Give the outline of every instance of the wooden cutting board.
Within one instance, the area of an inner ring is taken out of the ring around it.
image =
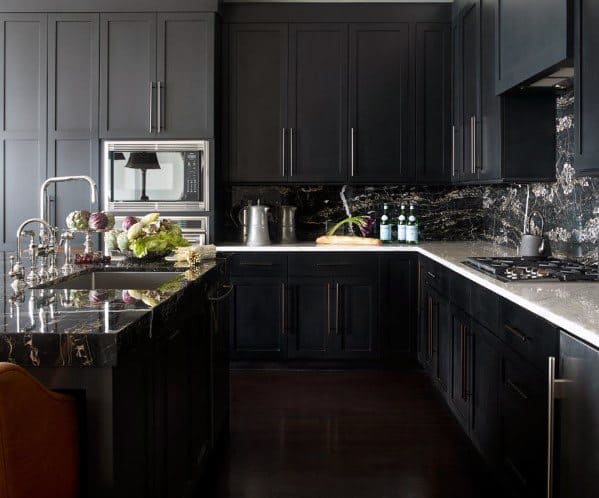
[[[378,239],[371,238],[367,238],[355,236],[321,236],[315,241],[319,245],[346,245],[369,246],[378,246],[382,245],[382,241]]]

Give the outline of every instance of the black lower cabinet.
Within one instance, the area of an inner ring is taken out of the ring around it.
[[[333,340],[335,321],[333,314],[334,298],[332,294],[333,285],[331,279],[327,278],[311,277],[306,278],[296,277],[289,277],[288,287],[289,333],[287,344],[287,357],[293,359],[322,359],[327,357],[334,345]]]
[[[451,383],[450,404],[459,421],[468,432],[471,418],[472,400],[472,337],[470,317],[462,311],[452,306],[450,319],[451,329]]]
[[[231,282],[234,287],[231,306],[231,354],[234,359],[282,359],[285,354],[285,347],[284,340],[286,332],[285,316],[286,280],[281,278],[239,277],[232,277]]]
[[[473,320],[471,321],[472,347],[471,351],[472,363],[472,405],[470,429],[472,438],[481,453],[487,461],[493,464],[498,461],[500,441],[499,433],[500,425],[500,408],[499,399],[501,387],[502,359],[502,343],[488,330]]]
[[[546,472],[547,398],[546,381],[542,374],[512,352],[506,350],[503,361],[503,370],[501,390],[501,408],[502,414],[500,440],[502,444],[501,450],[503,473],[509,488],[519,496],[534,497],[545,496]]]

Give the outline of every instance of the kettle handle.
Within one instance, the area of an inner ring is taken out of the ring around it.
[[[240,208],[237,214],[237,218],[239,222],[239,224],[243,226],[244,224],[243,218],[242,217],[244,212],[246,212],[248,207],[247,206],[243,206],[245,207]]]
[[[527,226],[529,235],[530,234],[532,234],[531,229],[531,223],[534,216],[538,216],[540,218],[541,222],[541,237],[545,236],[544,235],[544,229],[545,221],[544,217],[540,211],[538,210],[533,210],[530,214],[528,220],[528,224]]]

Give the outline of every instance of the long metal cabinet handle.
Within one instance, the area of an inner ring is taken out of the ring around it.
[[[476,175],[477,169],[477,162],[476,158],[477,152],[477,142],[476,138],[477,124],[476,116],[471,116],[471,130],[472,152],[471,156],[472,168],[472,173]]]
[[[547,412],[548,416],[547,423],[547,488],[547,498],[552,498],[553,494],[553,481],[554,463],[553,459],[554,443],[554,412],[555,390],[555,357],[548,357],[548,403]]]
[[[336,334],[339,335],[340,312],[340,285],[337,281],[336,286],[336,322],[335,326]]]
[[[286,137],[287,129],[283,127],[282,132],[282,156],[281,160],[282,168],[282,176],[285,177],[286,173],[285,159],[286,157]]]
[[[162,132],[162,82],[158,80],[157,87],[157,132],[160,133]]]
[[[281,287],[281,302],[282,306],[281,335],[285,336],[286,332],[286,284],[282,282]]]
[[[327,284],[327,324],[328,334],[332,336],[331,319],[331,286],[330,282],[328,283]]]
[[[428,332],[427,343],[428,341],[427,348],[427,359],[431,360],[432,356],[432,311],[433,303],[432,298],[428,295]]]
[[[149,133],[153,133],[153,100],[154,88],[154,84],[153,82],[149,82],[149,107],[148,105],[149,111]]]
[[[350,158],[351,174],[352,178],[355,174],[355,128],[351,127],[350,138]]]
[[[294,137],[294,128],[290,128],[290,143],[289,148],[290,162],[290,177],[294,176],[293,175],[294,152],[294,141],[293,143]]]
[[[451,148],[452,146],[451,152],[452,156],[451,161],[451,165],[452,177],[455,176],[455,136],[456,128],[454,124],[452,127],[452,143]]]

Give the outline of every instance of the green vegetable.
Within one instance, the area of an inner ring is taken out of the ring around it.
[[[329,236],[333,236],[342,225],[347,224],[355,224],[359,226],[359,227],[363,227],[367,225],[370,218],[370,216],[357,216],[353,217],[349,217],[341,221],[334,226],[327,234]]]
[[[109,251],[113,251],[118,249],[118,244],[117,239],[121,231],[117,230],[111,230],[110,232],[106,232],[104,236],[106,249]]]
[[[150,213],[141,218],[140,223],[144,226],[148,225],[151,223],[155,222],[159,219],[160,213]]]
[[[178,225],[172,225],[169,230],[160,230],[149,235],[139,237],[132,240],[129,236],[129,246],[133,253],[138,258],[143,258],[149,253],[156,253],[172,251],[176,248],[189,245],[188,241],[182,236],[181,230]]]
[[[118,248],[120,251],[124,252],[129,250],[129,241],[128,237],[127,232],[123,232],[119,233],[116,240]]]
[[[127,234],[129,241],[132,241],[142,235],[144,225],[140,222],[138,222],[129,228]]]

